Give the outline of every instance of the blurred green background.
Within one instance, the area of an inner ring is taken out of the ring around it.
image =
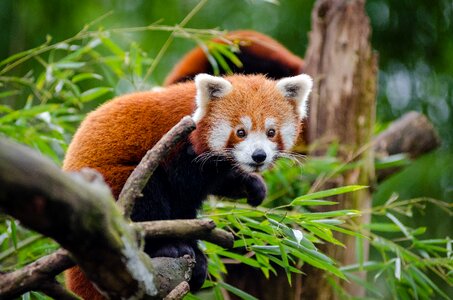
[[[452,203],[453,195],[453,6],[452,0],[370,0],[365,2],[372,26],[372,46],[379,54],[379,92],[377,102],[377,132],[383,129],[392,121],[411,110],[423,112],[437,128],[442,141],[441,148],[417,160],[378,186],[374,199],[374,205],[383,204],[395,192],[403,199],[430,197]],[[76,1],[50,0],[0,0],[0,61],[16,53],[41,45],[50,37],[56,42],[73,36],[87,24],[107,13],[113,12],[91,28],[107,28],[105,29],[144,26],[154,23],[176,25],[187,15],[198,2],[193,0],[168,0],[164,1],[142,0],[80,0]],[[302,58],[307,46],[310,27],[310,15],[315,1],[293,0],[282,0],[276,5],[268,1],[238,0],[210,0],[185,27],[198,28],[213,28],[230,30],[241,29],[253,29],[272,36]],[[169,36],[170,32],[143,31],[136,33],[120,33],[112,38],[123,47],[128,49],[134,41],[151,58],[155,57]],[[428,207],[423,213],[407,221],[415,227],[426,225],[428,236],[446,236],[452,233],[453,219],[436,208]],[[165,76],[182,55],[196,45],[193,40],[176,38],[171,45],[156,69],[148,80],[148,86],[161,84]],[[0,102],[8,103],[13,109],[24,106],[24,99],[1,97]],[[21,76],[30,69],[30,65],[22,65],[11,72]],[[40,65],[37,61],[31,61],[32,67]]]
[[[373,30],[372,45],[379,52],[380,79],[378,105],[378,120],[384,123],[393,120],[409,110],[413,109],[424,112],[439,129],[446,147],[453,143],[452,116],[453,80],[453,6],[450,0],[425,1],[421,0],[401,0],[397,1],[370,0],[365,3],[371,20]],[[144,26],[158,21],[162,24],[174,25],[181,21],[198,2],[193,0],[177,1],[136,0],[122,1],[114,0],[92,1],[86,0],[72,1],[50,0],[1,0],[0,5],[0,60],[10,55],[39,45],[46,41],[46,36],[51,36],[54,41],[60,41],[77,33],[86,24],[109,12],[114,12],[97,26],[108,28]],[[230,30],[248,28],[263,32],[277,39],[298,55],[303,56],[307,45],[310,26],[310,15],[314,1],[281,0],[277,6],[268,2],[272,1],[236,0],[210,0],[186,26],[196,28],[216,28]],[[160,84],[169,70],[187,50],[194,46],[194,41],[176,39],[169,49],[151,80]],[[120,38],[124,44],[135,40],[152,58],[159,51],[169,34],[161,32],[148,32],[133,34],[124,34]]]

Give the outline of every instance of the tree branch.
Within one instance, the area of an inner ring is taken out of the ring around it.
[[[196,127],[195,123],[191,117],[186,116],[167,133],[162,138],[152,149],[150,149],[142,159],[140,163],[134,170],[126,182],[118,198],[117,204],[122,210],[125,217],[129,218],[131,214],[136,199],[142,196],[142,191],[151,176],[160,163],[167,158],[176,144],[188,136]]]
[[[60,299],[75,299],[73,295],[60,286],[56,286],[55,276],[76,263],[84,270],[86,275],[103,291],[112,298],[149,295],[162,298],[170,292],[179,284],[189,280],[195,261],[190,258],[155,258],[151,259],[139,249],[136,239],[138,235],[123,219],[106,184],[98,173],[90,169],[84,169],[77,173],[65,174],[49,161],[23,146],[0,139],[0,206],[7,213],[20,220],[23,224],[56,240],[73,254],[74,261],[65,250],[60,250],[16,271],[0,275],[0,295],[7,297],[14,297],[31,290],[38,290]],[[196,127],[191,117],[185,117],[144,157],[122,190],[122,201],[119,205],[128,217],[136,198],[141,196],[141,191],[157,166],[180,140],[186,137]],[[144,222],[134,227],[142,230],[147,237],[176,237],[206,240],[224,247],[231,248],[235,239],[231,233],[216,228],[212,220],[170,220],[168,221]],[[173,293],[184,291],[183,285]]]
[[[224,230],[214,228],[216,227],[215,223],[211,220],[201,220],[196,219],[192,220],[169,220],[134,223],[141,228],[147,238],[177,238],[190,240],[199,239],[213,243],[226,248],[233,248],[234,238],[233,234]]]
[[[0,206],[5,212],[18,219],[28,227],[54,239],[70,252],[78,264],[95,284],[111,298],[129,298],[133,296],[141,297],[145,294],[155,296],[158,292],[153,274],[153,268],[149,258],[139,248],[136,239],[136,233],[120,214],[106,185],[98,182],[88,183],[80,177],[72,177],[64,173],[48,159],[25,147],[0,138]]]
[[[415,158],[436,148],[440,145],[440,140],[434,127],[424,115],[417,112],[413,111],[405,114],[400,118],[392,123],[387,129],[374,138],[375,147],[374,148],[377,156],[385,156],[402,153],[407,153],[411,158]]]
[[[26,292],[39,289],[42,283],[53,279],[57,275],[68,268],[74,265],[73,261],[66,250],[60,249],[55,252],[40,259],[18,270],[8,273],[0,275],[0,296],[7,298],[15,298]]]
[[[26,292],[33,290],[40,290],[44,282],[52,281],[56,275],[57,275],[76,264],[65,249],[60,249],[55,252],[40,259],[16,271],[0,275],[0,296],[8,298],[15,298]],[[233,246],[234,238],[232,234],[223,230],[215,228],[215,224],[212,220],[206,219],[196,220],[170,220],[135,223],[144,233],[147,238],[159,238],[172,237],[188,239],[202,239],[216,244],[223,247],[230,248]],[[171,263],[165,258],[151,258],[156,274],[160,275],[157,277],[160,295],[165,295],[169,288],[163,290],[162,285],[173,287],[181,281],[175,282],[172,278],[179,278],[183,280],[188,280],[191,278],[184,278],[186,271],[182,269],[185,265],[190,265],[181,260],[176,260],[177,269],[181,269],[175,277],[175,271],[169,268],[168,264]],[[170,281],[174,283],[169,284]]]
[[[189,282],[183,281],[164,298],[164,300],[177,300],[181,299],[190,291],[190,287],[188,283]]]

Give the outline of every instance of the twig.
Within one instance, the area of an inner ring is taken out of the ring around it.
[[[8,273],[0,275],[0,292],[1,298],[13,298],[18,297],[22,294],[31,290],[35,290],[39,289],[43,282],[47,282],[54,279],[53,278],[57,275],[68,268],[74,266],[74,263],[66,250],[60,249],[55,252],[36,261],[18,270]]]
[[[60,249],[55,252],[42,258],[16,271],[4,274],[0,274],[0,299],[5,299],[16,298],[29,291],[41,291],[48,295],[57,299],[66,299],[61,297],[55,297],[50,293],[60,293],[64,296],[64,291],[57,289],[54,285],[54,279],[56,275],[71,267],[75,266],[75,263],[67,251],[63,249]],[[182,281],[190,280],[191,270],[195,262],[189,257],[175,258],[161,257],[157,257],[151,259],[155,274],[159,274],[156,277],[156,285],[159,289],[158,294],[161,298],[168,294],[173,288]],[[77,299],[75,298],[66,298],[67,299]]]
[[[183,281],[170,292],[164,299],[165,300],[177,300],[181,299],[190,291],[190,287],[188,283],[189,282]]]
[[[186,116],[167,133],[162,138],[152,149],[148,151],[139,164],[134,170],[127,180],[119,196],[117,204],[123,212],[126,218],[130,217],[136,199],[142,196],[142,191],[155,170],[161,162],[167,158],[174,146],[189,135],[196,127],[194,122],[191,117]]]
[[[166,220],[162,221],[140,222],[134,224],[140,227],[147,238],[177,238],[190,240],[199,239],[213,243],[226,248],[233,248],[234,238],[232,233],[219,229],[215,228],[215,223],[211,220],[199,220],[196,219],[192,220]]]

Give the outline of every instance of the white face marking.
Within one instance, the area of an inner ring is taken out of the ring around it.
[[[247,172],[251,172],[262,171],[266,169],[274,159],[276,152],[277,148],[277,144],[269,140],[265,133],[261,132],[250,132],[245,139],[245,140],[237,144],[233,150],[233,155],[235,159],[239,164],[240,168]],[[256,150],[263,150],[266,155],[266,159],[262,162],[258,164],[253,160],[252,155]]]
[[[226,144],[228,140],[232,129],[229,122],[225,120],[218,120],[220,121],[216,122],[214,126],[209,133],[208,144],[211,150],[218,151],[224,149]]]
[[[297,127],[294,121],[290,121],[286,120],[282,125],[281,130],[281,134],[283,145],[285,150],[288,150],[292,148],[295,142],[297,137],[296,134]]]
[[[252,127],[252,121],[250,117],[246,116],[242,117],[241,116],[240,120],[242,123],[244,127],[244,128],[247,132],[251,131]]]
[[[265,121],[265,129],[267,130],[273,128],[271,129],[275,129],[276,124],[276,120],[273,118],[267,118]]]

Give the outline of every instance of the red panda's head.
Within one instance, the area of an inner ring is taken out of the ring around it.
[[[236,75],[222,78],[200,73],[195,79],[196,91],[196,109],[192,117],[197,124],[197,130],[192,134],[191,139],[197,153],[215,153],[228,156],[242,170],[248,172],[262,171],[268,167],[281,152],[292,148],[298,136],[302,119],[306,116],[307,106],[307,99],[312,87],[312,78],[305,74],[286,78],[276,81],[270,80],[261,75]]]

